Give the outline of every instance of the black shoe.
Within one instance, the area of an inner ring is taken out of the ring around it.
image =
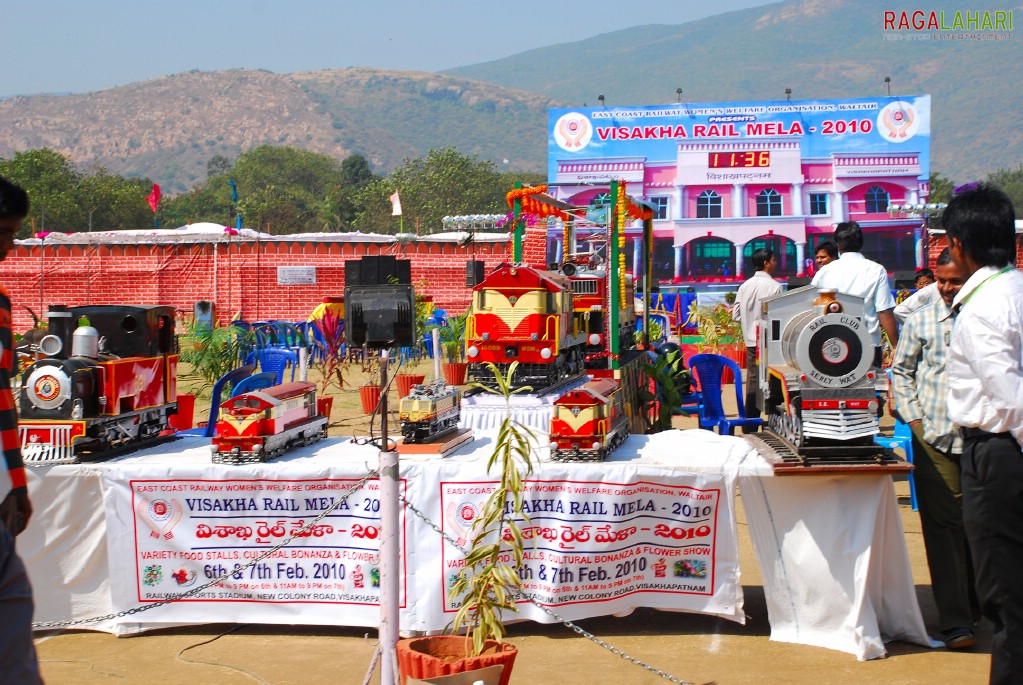
[[[943,637],[946,648],[950,650],[960,650],[972,648],[976,643],[976,639],[971,631],[965,628],[955,628],[943,632]]]

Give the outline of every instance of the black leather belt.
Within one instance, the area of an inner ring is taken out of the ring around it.
[[[987,437],[994,437],[996,436],[1001,437],[1010,436],[1009,432],[994,433],[977,428],[971,427],[963,427],[961,428],[963,439],[973,439]]]

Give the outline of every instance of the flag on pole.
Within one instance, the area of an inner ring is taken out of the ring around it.
[[[151,194],[145,198],[152,209],[152,211],[156,214],[161,195],[160,187],[154,183],[152,189]]]
[[[392,204],[392,216],[402,216],[402,211],[399,194],[397,190],[389,197]]]

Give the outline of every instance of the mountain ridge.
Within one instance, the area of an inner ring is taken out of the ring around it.
[[[216,154],[231,158],[260,144],[290,145],[342,159],[355,153],[365,156],[377,173],[387,173],[409,158],[424,157],[430,149],[447,147],[494,162],[500,171],[540,171],[546,167],[548,107],[594,106],[603,92],[606,106],[758,101],[791,98],[800,100],[868,97],[886,94],[932,95],[932,169],[961,183],[1001,169],[1015,169],[1023,158],[1023,131],[1015,123],[1023,104],[1023,93],[1005,84],[1006,66],[1023,65],[1023,45],[1010,33],[1007,40],[919,40],[922,34],[883,31],[883,13],[891,6],[882,0],[792,0],[735,11],[677,25],[655,24],[612,31],[588,39],[526,51],[509,57],[441,72],[391,71],[357,67],[278,74],[263,70],[190,71],[85,94],[20,96],[0,100],[0,157],[43,146],[57,150],[83,166],[100,165],[117,174],[149,177],[170,193],[183,192],[205,179],[207,161]],[[984,10],[982,1],[932,0],[931,11]]]

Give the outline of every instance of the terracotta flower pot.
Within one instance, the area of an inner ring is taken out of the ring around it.
[[[333,398],[332,396],[322,396],[317,398],[317,413],[329,419],[331,414]]]
[[[499,685],[508,685],[514,661],[517,654],[517,648],[509,643],[487,642],[487,648],[484,653],[477,657],[466,656],[466,637],[457,635],[440,636],[413,638],[401,640],[397,643],[397,657],[402,685],[410,678],[424,679],[476,670],[497,664],[504,664]]]
[[[399,398],[407,397],[411,393],[413,385],[422,384],[425,379],[425,375],[421,374],[396,374],[395,379]]]
[[[369,414],[373,413],[380,401],[381,392],[381,388],[376,385],[363,386],[359,389],[362,408],[364,413]]]
[[[465,382],[468,364],[464,362],[443,363],[443,374],[448,385],[463,385]]]

